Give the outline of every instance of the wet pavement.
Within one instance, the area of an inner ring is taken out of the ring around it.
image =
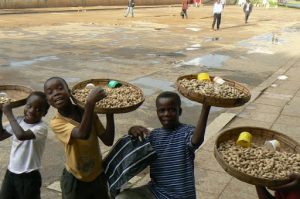
[[[37,90],[41,90],[46,79],[52,76],[62,76],[71,86],[78,82],[92,78],[107,78],[127,81],[142,88],[146,97],[144,104],[136,111],[129,113],[116,115],[116,121],[117,139],[125,134],[132,124],[138,124],[153,128],[159,126],[159,122],[156,118],[154,102],[156,96],[159,92],[167,90],[176,91],[175,83],[178,76],[206,71],[212,74],[244,83],[252,91],[256,91],[259,86],[292,60],[299,56],[299,30],[300,13],[294,10],[289,11],[285,8],[271,9],[256,8],[250,17],[249,24],[243,24],[243,13],[240,7],[232,6],[226,6],[222,19],[221,31],[210,31],[212,19],[210,5],[198,8],[190,7],[188,20],[182,20],[179,15],[180,7],[171,7],[136,9],[136,18],[123,18],[123,9],[91,11],[83,12],[60,12],[34,14],[0,15],[0,71],[0,84],[17,84],[28,85]],[[43,198],[48,199],[59,198],[59,192],[46,188],[58,181],[63,165],[63,148],[50,131],[45,153],[42,172],[43,176]],[[187,123],[195,124],[202,105],[182,97],[183,114],[180,121]],[[0,185],[7,165],[10,148],[8,140],[1,143],[0,174]],[[229,109],[213,107],[209,119],[210,124],[218,120],[219,116],[226,113],[238,114],[244,107]],[[210,186],[201,198],[227,198],[219,197],[222,191],[209,197],[205,194],[212,193],[214,185]],[[245,111],[240,114],[241,118],[252,117],[251,113]],[[199,155],[206,157],[212,157],[211,153],[202,150]],[[231,178],[226,176],[219,182],[226,184]],[[54,114],[52,108],[45,119],[49,120]],[[209,173],[210,179],[214,179],[219,173]],[[285,98],[288,93],[281,93],[274,96]],[[210,130],[206,137],[212,137],[215,132]],[[101,146],[103,153],[107,152],[110,148]],[[270,122],[268,118],[275,115],[270,114],[264,119]],[[227,117],[228,123],[232,118],[232,114]],[[21,113],[23,109],[19,108],[15,113]],[[202,173],[199,178],[207,177]],[[104,120],[103,114],[99,117]],[[279,83],[271,82],[279,86]]]

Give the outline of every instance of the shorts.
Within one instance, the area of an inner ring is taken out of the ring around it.
[[[81,181],[76,178],[69,172],[65,169],[64,168],[61,178],[61,182],[62,198],[65,199],[83,199],[87,198],[92,199],[109,199],[107,185],[106,177],[105,177],[104,173],[100,174],[94,181],[88,182]]]
[[[142,185],[144,186],[133,188],[127,189],[123,191],[114,198],[118,199],[155,199],[155,197],[153,193],[151,191],[149,185]]]
[[[41,175],[39,171],[37,170],[27,173],[17,174],[13,173],[8,170],[7,170],[3,181],[0,194],[0,198],[3,199],[40,199],[40,190],[42,182]]]

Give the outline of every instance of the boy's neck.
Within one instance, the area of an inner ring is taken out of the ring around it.
[[[174,130],[178,128],[181,124],[179,121],[177,124],[172,126],[173,127],[162,127],[163,129],[170,130]]]

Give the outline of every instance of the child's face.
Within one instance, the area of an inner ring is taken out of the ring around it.
[[[181,109],[179,105],[177,103],[175,99],[171,98],[159,98],[156,105],[157,109],[157,114],[160,121],[163,127],[167,129],[171,129],[177,127],[179,124],[179,117],[181,114]]]
[[[45,100],[40,97],[35,95],[31,95],[27,100],[24,110],[24,121],[29,124],[33,124],[39,122],[41,119],[46,113]]]
[[[48,103],[55,108],[59,109],[62,108],[69,103],[70,103],[70,94],[67,85],[59,79],[50,79],[44,86],[44,91],[47,97]]]

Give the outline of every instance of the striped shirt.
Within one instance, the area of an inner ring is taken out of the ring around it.
[[[194,146],[191,142],[192,135],[195,129],[192,125],[181,124],[180,126],[173,130],[167,130],[162,128],[154,129],[148,138],[151,144],[157,153],[157,158],[150,166],[150,175],[151,179],[150,184],[150,188],[157,199],[196,199],[194,172],[194,166],[195,150],[200,146]]]

